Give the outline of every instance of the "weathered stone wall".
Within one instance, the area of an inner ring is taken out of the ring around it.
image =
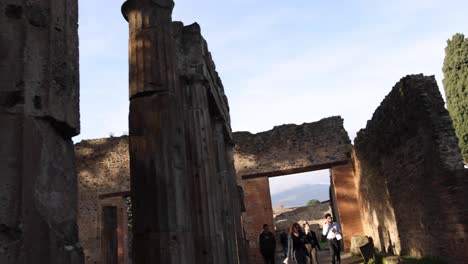
[[[365,129],[361,130],[355,140],[356,164],[356,179],[365,233],[373,237],[375,245],[382,250],[418,257],[423,256],[443,256],[455,263],[461,263],[466,255],[466,229],[467,217],[464,202],[467,196],[466,174],[451,121],[433,76],[412,75],[402,78],[393,88],[375,112]]]
[[[48,1],[2,0],[0,6],[0,180],[0,263],[82,263],[82,253],[78,241],[78,232],[76,223],[77,187],[73,147],[71,137],[79,134],[79,106],[78,41],[78,9],[76,0]]]
[[[262,259],[258,249],[258,236],[261,231],[262,224],[273,225],[273,214],[269,189],[268,177],[328,168],[348,163],[351,159],[351,145],[347,133],[343,127],[343,119],[339,117],[329,117],[313,123],[305,123],[301,125],[286,125],[278,126],[269,131],[253,134],[246,132],[236,132],[232,134],[236,145],[234,151],[236,174],[244,189],[246,205],[246,211],[243,215],[244,226],[249,242],[249,260],[253,263],[262,263]]]
[[[130,190],[130,177],[128,147],[128,136],[83,141],[75,145],[76,160],[79,183],[79,210],[78,221],[80,237],[80,241],[83,248],[86,263],[100,263],[101,241],[101,226],[100,215],[102,210],[99,196],[111,193],[126,192]]]
[[[342,164],[350,159],[351,147],[350,141],[347,133],[343,127],[343,119],[338,116],[323,119],[319,121],[311,123],[305,123],[301,125],[284,125],[275,127],[269,131],[252,134],[248,132],[237,132],[233,135],[236,146],[234,150],[236,158],[236,173],[244,178],[266,176],[276,176],[328,168],[334,165]]]

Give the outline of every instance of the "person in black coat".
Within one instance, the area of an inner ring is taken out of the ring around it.
[[[280,241],[283,251],[283,257],[286,258],[287,256],[288,239],[288,235],[284,229],[282,229],[280,235]]]
[[[288,263],[290,262],[300,264],[307,264],[307,250],[305,246],[305,235],[298,223],[295,223],[291,225],[288,241],[288,250],[287,255]]]
[[[321,250],[320,245],[316,236],[315,232],[310,229],[310,225],[306,222],[303,226],[304,228],[306,240],[305,245],[307,249],[308,255],[311,259],[311,263],[316,264],[318,264],[318,255],[317,250]]]
[[[275,260],[274,258],[276,246],[276,241],[275,237],[273,233],[269,231],[269,226],[266,224],[263,225],[263,230],[260,235],[259,238],[259,244],[260,252],[262,255],[264,259],[264,263],[267,264],[275,264]]]

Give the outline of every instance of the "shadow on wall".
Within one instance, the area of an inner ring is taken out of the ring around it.
[[[392,241],[390,236],[390,232],[384,227],[380,226],[378,226],[379,239],[380,243],[380,248],[381,248],[383,253],[389,254],[391,255],[395,254],[394,249],[395,245]],[[387,243],[385,242],[388,241]]]

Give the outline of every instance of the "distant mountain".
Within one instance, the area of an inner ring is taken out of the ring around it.
[[[325,201],[330,199],[329,194],[329,189],[330,185],[326,184],[314,184],[312,185],[305,185],[301,186],[279,193],[272,195],[272,206],[274,207],[281,204],[286,207],[290,207],[305,206],[308,201],[312,199],[316,199],[320,201]]]

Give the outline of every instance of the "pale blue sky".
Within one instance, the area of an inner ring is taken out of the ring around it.
[[[282,1],[274,0],[175,0],[173,19],[189,24],[197,22],[201,25],[202,33],[207,40],[230,103],[233,130],[264,131],[281,124],[311,122],[333,115],[341,115],[345,120],[345,126],[352,140],[360,128],[364,127],[376,108],[398,80],[407,74],[435,75],[441,89],[442,74],[441,70],[446,42],[455,32],[468,34],[468,1],[416,0],[394,0],[390,1],[368,0],[329,1],[299,0]],[[81,135],[74,138],[75,143],[83,139],[106,137],[111,133],[118,136],[127,131],[128,105],[128,25],[120,13],[120,7],[123,1],[109,0],[79,0],[80,67],[81,93]],[[321,176],[307,177],[312,182],[323,182],[324,171]],[[272,192],[277,192],[277,188],[272,188]]]

